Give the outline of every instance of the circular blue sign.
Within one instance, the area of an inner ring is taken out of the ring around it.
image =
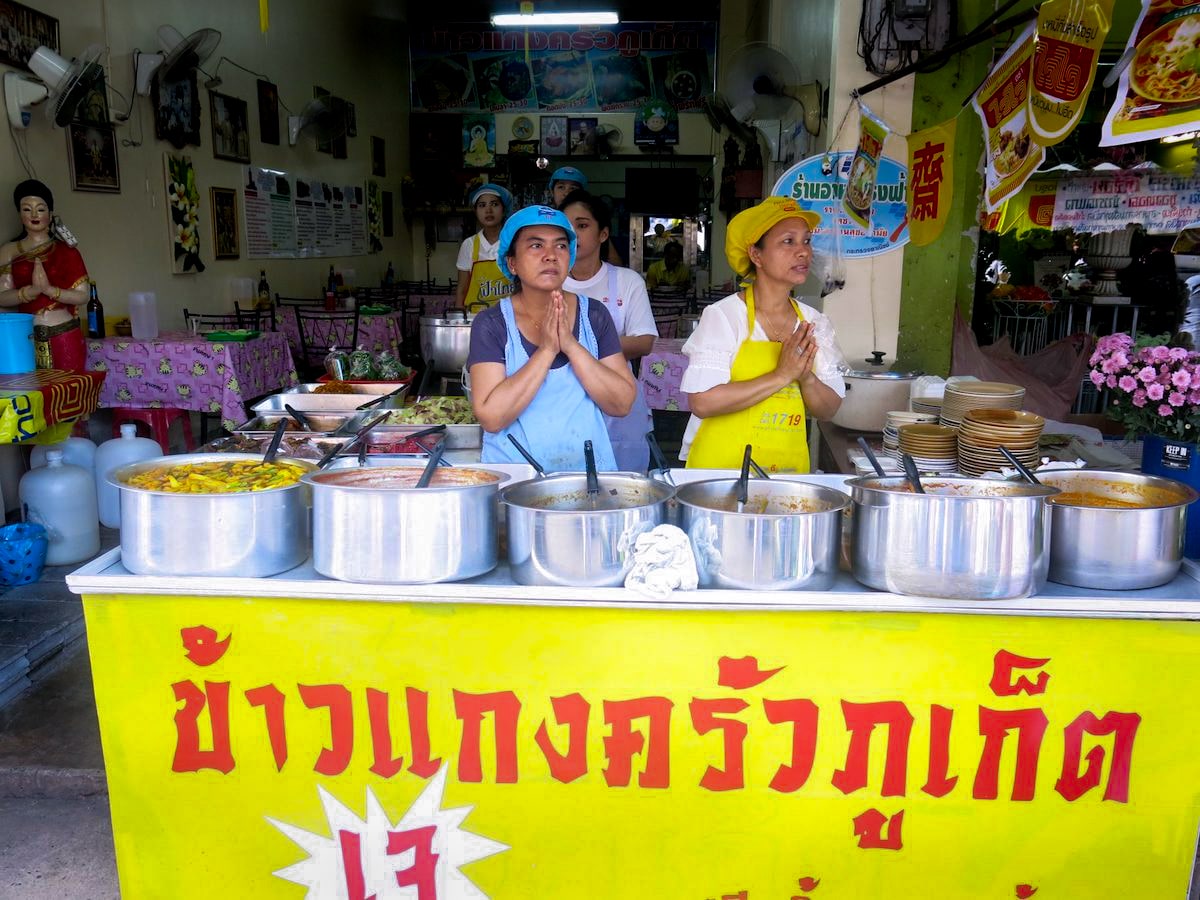
[[[776,182],[771,193],[792,198],[803,208],[817,213],[822,217],[822,224],[814,231],[813,246],[815,252],[831,256],[836,253],[847,258],[861,258],[885,253],[902,247],[910,241],[907,223],[907,167],[890,157],[881,157],[878,166],[870,229],[864,229],[844,212],[842,200],[855,152],[847,151],[808,158],[791,167]],[[840,232],[840,247],[836,246],[834,227]]]

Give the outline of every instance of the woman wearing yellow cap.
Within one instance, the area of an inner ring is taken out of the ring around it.
[[[682,350],[690,359],[681,383],[693,411],[679,452],[689,468],[738,468],[746,443],[752,444],[755,461],[770,471],[809,472],[806,418],[830,419],[839,407],[846,389],[838,367],[842,359],[829,318],[791,296],[792,289],[806,280],[812,258],[811,231],[820,221],[819,215],[802,209],[790,198],[772,197],[734,217],[727,226],[725,252],[733,271],[745,277],[743,289],[706,308],[697,328]]]

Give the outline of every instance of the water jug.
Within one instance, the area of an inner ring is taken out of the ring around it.
[[[80,466],[90,473],[94,472],[95,457],[97,449],[96,444],[89,439],[81,437],[71,436],[64,441],[46,445],[35,445],[31,451],[30,468],[39,468],[46,465],[46,453],[51,450],[62,450],[64,464]]]
[[[0,374],[17,374],[35,371],[35,364],[33,333],[33,316],[29,314],[12,312],[0,314]]]
[[[42,525],[46,530],[49,542],[45,565],[63,565],[77,563],[95,556],[101,548],[94,477],[80,466],[64,465],[62,450],[49,450],[46,455],[46,467],[30,470],[20,480],[19,493],[25,521]]]
[[[161,446],[154,440],[137,436],[135,423],[127,423],[120,426],[121,436],[104,442],[96,449],[94,464],[94,480],[98,506],[99,520],[105,527],[120,528],[120,489],[108,482],[108,476],[112,471],[125,465],[163,456]]]
[[[136,292],[129,295],[129,310],[131,325],[132,337],[138,340],[150,340],[158,337],[158,324],[156,304],[156,295],[152,292]]]

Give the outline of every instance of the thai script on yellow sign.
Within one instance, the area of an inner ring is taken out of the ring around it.
[[[1113,0],[1045,0],[1039,10],[1032,68],[1032,84],[1029,96],[1030,127],[1036,140],[1043,146],[1052,146],[1064,140],[1081,120],[1095,75],[1100,52],[1111,24]]]

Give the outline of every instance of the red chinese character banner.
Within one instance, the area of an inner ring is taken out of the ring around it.
[[[1113,0],[1046,0],[1039,9],[1029,101],[1030,126],[1035,139],[1044,146],[1053,146],[1066,138],[1081,120],[1094,78],[1100,51],[1111,24]]]
[[[917,246],[924,246],[933,242],[941,233],[948,217],[953,196],[953,162],[957,119],[952,119],[912,134],[907,138],[909,183],[908,188],[908,225],[911,243]]]

